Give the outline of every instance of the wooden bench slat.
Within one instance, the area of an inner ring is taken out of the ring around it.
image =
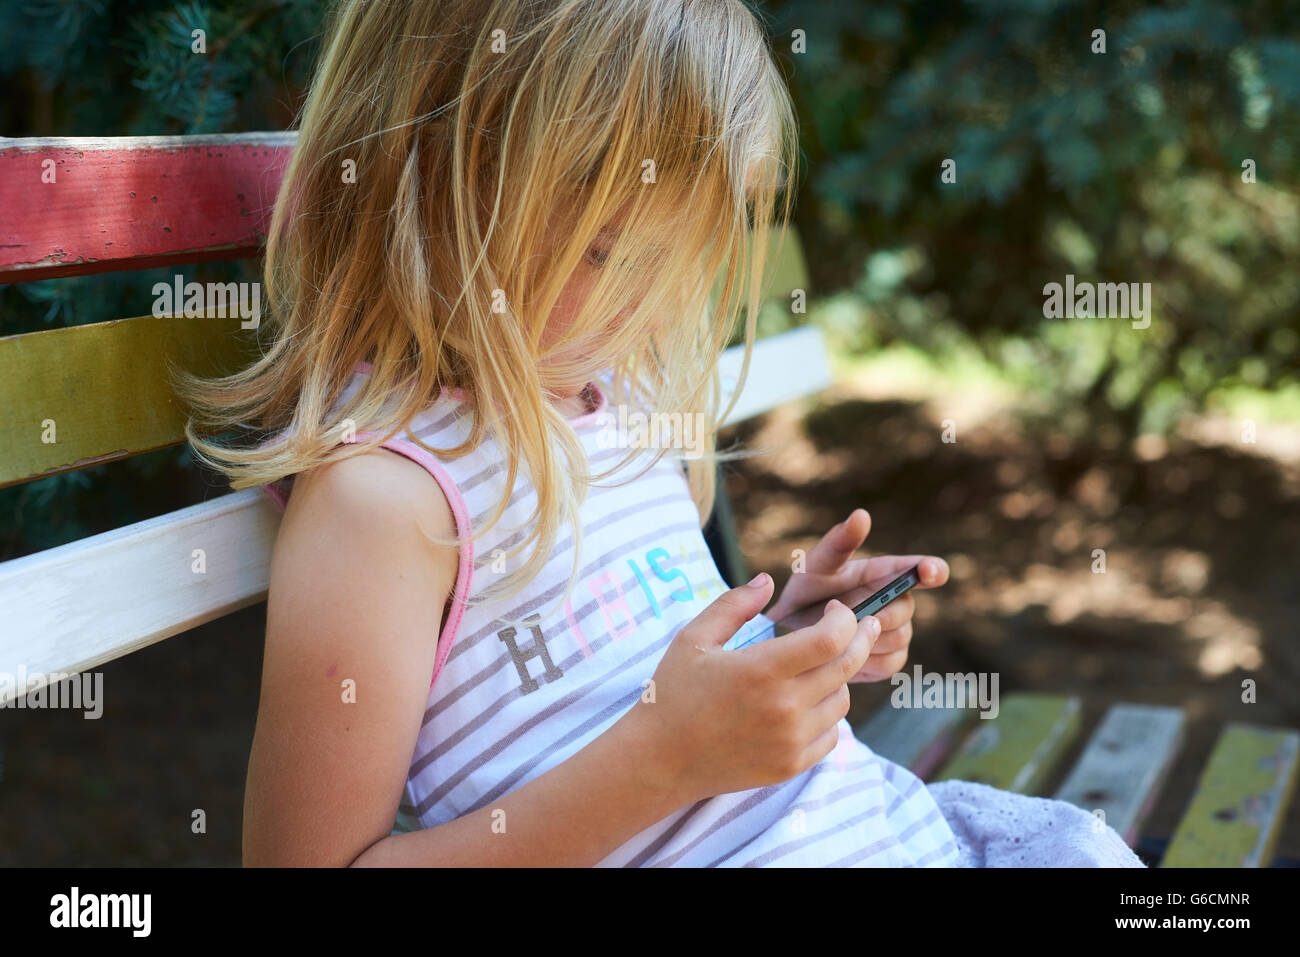
[[[1151,809],[1181,744],[1184,725],[1183,712],[1180,708],[1119,704],[1109,709],[1070,774],[1055,796],[1090,812],[1102,809],[1106,823],[1120,834],[1130,846],[1135,846],[1141,824]]]
[[[130,652],[264,598],[269,581],[269,560],[280,514],[260,490],[247,490],[0,565],[0,607],[19,610],[0,632],[0,673],[16,674],[20,665],[28,672],[77,672]],[[788,377],[771,374],[791,349],[810,350],[821,334],[811,328],[769,337],[756,344],[753,368],[770,374],[749,377],[740,404],[746,415],[759,415],[792,397]],[[192,573],[193,549],[206,551],[206,574]],[[812,376],[798,379],[802,390],[819,389],[824,383]]]
[[[253,603],[266,593],[272,544],[280,516],[267,496],[260,490],[246,490],[0,565],[0,603],[12,611],[0,633],[0,673],[33,675],[80,672]],[[13,700],[17,688],[0,688],[0,700]],[[202,549],[203,572],[196,572],[195,550]]]
[[[186,409],[176,398],[167,377],[167,361],[203,375],[233,372],[256,357],[253,333],[240,328],[240,319],[149,316],[0,338],[0,376],[6,412],[0,419],[0,487],[86,467],[177,444],[183,440]],[[49,442],[48,422],[53,422],[53,442]]]
[[[1300,734],[1294,730],[1269,728],[1233,723],[1225,727],[1213,750],[1186,811],[1160,862],[1160,867],[1261,867],[1270,864],[1296,783]]]
[[[930,708],[910,709],[896,708],[887,702],[855,729],[855,735],[879,755],[906,768],[922,779],[927,779],[956,746],[977,711],[970,708]]]
[[[207,136],[100,138],[0,138],[0,207],[6,214],[0,225],[0,283],[256,256],[267,232],[271,210],[297,135],[291,131]],[[53,171],[54,182],[44,181]]]
[[[744,390],[725,423],[733,424],[760,414],[786,402],[814,394],[829,386],[833,381],[822,332],[814,327],[803,327],[760,340],[754,344]],[[742,362],[743,352],[742,347],[732,347],[722,355],[720,366],[724,394],[728,396],[734,391]]]
[[[1078,733],[1080,725],[1080,700],[1076,696],[1020,693],[1003,696],[997,718],[982,720],[954,757],[944,767],[936,780],[967,780],[1025,794],[1036,794],[1065,750]]]

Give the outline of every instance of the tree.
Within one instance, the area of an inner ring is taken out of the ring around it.
[[[993,355],[1018,336],[1062,402],[1084,402],[1093,414],[1112,409],[1132,431],[1157,397],[1173,401],[1172,409],[1193,409],[1218,382],[1278,385],[1300,374],[1300,208],[1296,195],[1300,153],[1300,9],[1285,0],[1108,3],[1091,0],[837,4],[773,0],[775,47],[787,62],[810,173],[797,218],[820,291],[853,285],[878,318],[881,332],[933,345],[960,328]],[[1094,282],[1152,283],[1154,320],[1146,331],[1114,319],[1054,329],[1044,315],[1044,286],[1068,275]],[[807,53],[792,53],[788,39],[795,28],[805,30]]]

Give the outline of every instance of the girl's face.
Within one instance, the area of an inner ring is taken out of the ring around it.
[[[616,224],[603,228],[564,286],[543,332],[541,343],[544,350],[559,341],[572,324],[598,282],[603,267],[619,229]],[[574,375],[571,380],[553,386],[557,393],[564,397],[578,396],[593,376],[602,370],[591,369]],[[573,343],[557,357],[567,361],[580,360],[590,354],[582,343]],[[608,325],[611,330],[626,321],[634,307],[629,307],[612,317]]]

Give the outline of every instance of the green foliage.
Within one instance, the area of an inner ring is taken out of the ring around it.
[[[1047,386],[1063,406],[1083,403],[1133,429],[1173,424],[1171,409],[1195,410],[1216,386],[1252,376],[1259,387],[1281,387],[1299,377],[1300,209],[1296,197],[1300,147],[1300,11],[1288,0],[1193,0],[1159,3],[1028,0],[823,5],[806,0],[772,2],[775,48],[785,62],[800,115],[808,171],[798,218],[819,291],[852,288],[865,304],[872,330],[842,341],[860,347],[899,337],[933,348],[960,334],[996,355],[1007,337],[1020,340],[1049,373]],[[1043,286],[1069,274],[1091,282],[1151,282],[1156,311],[1151,329],[1140,331],[1115,318],[1096,359],[1080,367],[1086,335],[1068,326],[1055,336],[1043,316]],[[789,37],[796,28],[807,32],[807,54],[792,53]],[[956,161],[956,183],[940,181],[943,161]],[[1243,160],[1254,161],[1258,182],[1243,182]],[[1093,52],[1095,29],[1105,29],[1106,52]]]
[[[287,128],[307,80],[317,46],[327,0],[240,0],[173,2],[166,0],[32,0],[28,3],[0,5],[0,73],[9,94],[0,107],[6,136],[114,136],[224,132]],[[194,53],[195,30],[204,30],[205,53]]]

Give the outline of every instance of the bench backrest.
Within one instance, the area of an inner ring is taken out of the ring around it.
[[[295,140],[294,133],[255,133],[223,136],[89,139],[0,139],[0,283],[260,256],[274,200]],[[278,514],[263,493],[244,490],[0,565],[0,674],[35,676],[24,688],[40,688],[48,677],[79,672],[264,599]],[[168,384],[168,363],[209,374],[236,369],[251,356],[252,336],[234,319],[145,316],[0,338],[0,485],[13,485],[183,443],[186,412]],[[757,342],[743,390],[729,421],[739,421],[825,387],[832,381],[820,332],[806,327]],[[798,236],[790,229],[779,240],[767,290],[769,299],[786,298],[795,288],[806,288],[806,272]],[[733,348],[723,359],[723,379],[734,389],[742,356]],[[0,702],[15,698],[20,686],[0,686]]]

